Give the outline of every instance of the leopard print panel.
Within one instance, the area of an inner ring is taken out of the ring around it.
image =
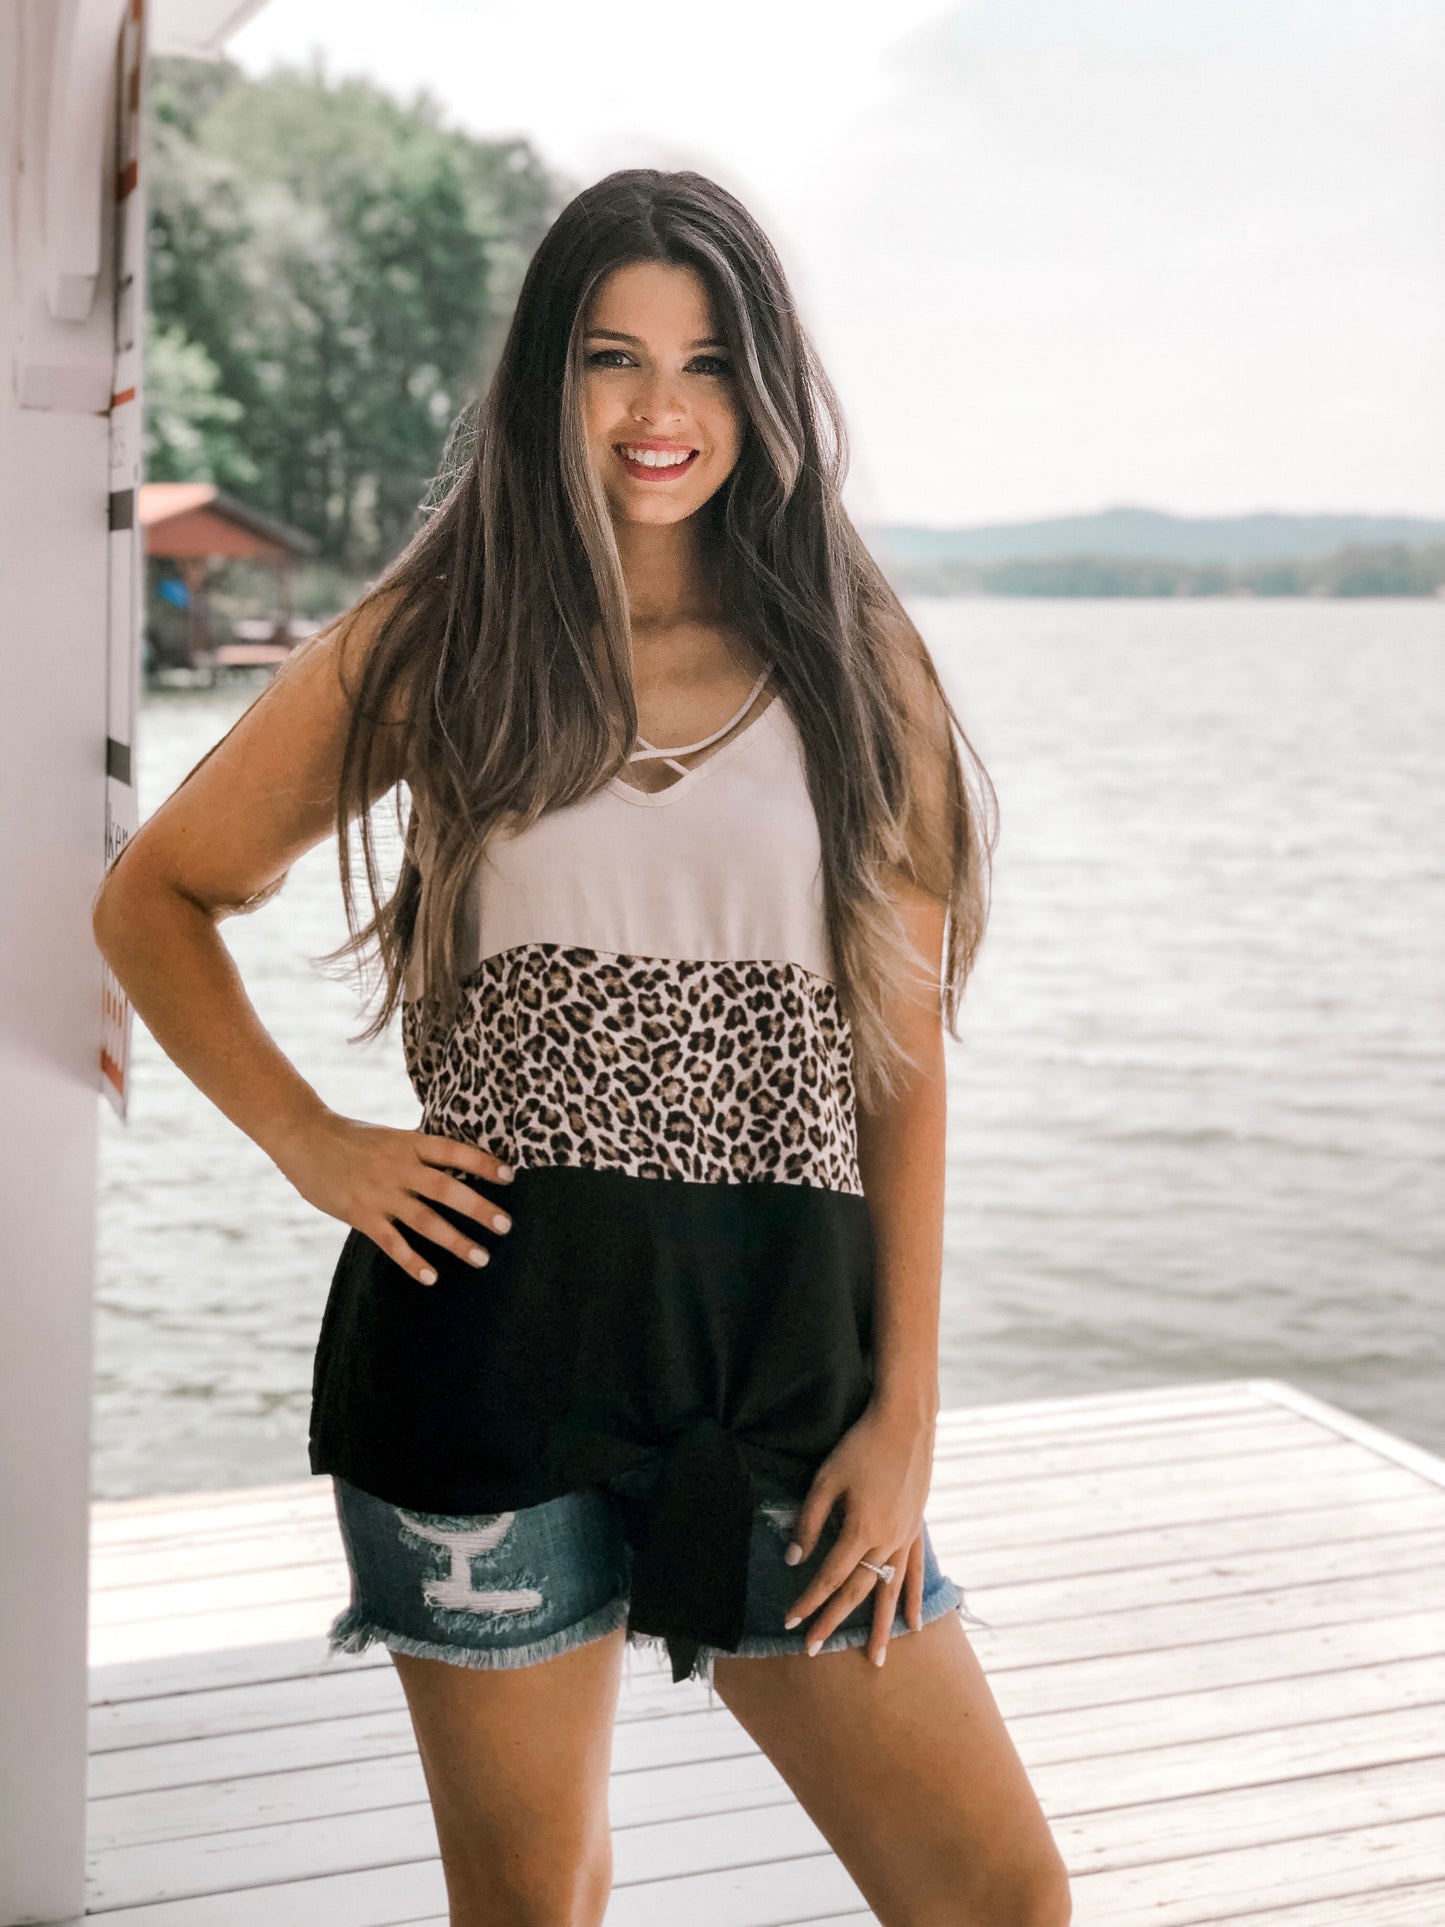
[[[666,960],[532,941],[490,956],[464,981],[464,1006],[455,1028],[439,1033],[423,1028],[419,1000],[402,1006],[402,1038],[410,1078],[423,1106],[422,1130],[480,1144],[495,1156],[518,1165],[577,1165],[651,1178],[808,1184],[860,1195],[851,1033],[832,982],[792,963]]]

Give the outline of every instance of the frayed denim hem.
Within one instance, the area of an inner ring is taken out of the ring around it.
[[[575,1624],[531,1642],[509,1646],[477,1647],[419,1640],[375,1625],[360,1606],[348,1607],[336,1617],[328,1631],[327,1660],[342,1652],[359,1653],[378,1642],[391,1651],[411,1656],[437,1659],[459,1666],[480,1669],[509,1669],[535,1664],[607,1635],[626,1621],[630,1601],[624,1594]]]
[[[965,1623],[993,1630],[992,1623],[973,1612],[966,1603],[963,1592],[954,1581],[948,1581],[949,1585],[956,1596],[955,1608]],[[924,1614],[924,1624],[935,1614]]]
[[[715,1703],[714,1664],[717,1657],[766,1657],[784,1654],[799,1654],[806,1651],[806,1627],[774,1635],[746,1635],[734,1651],[700,1644],[688,1678],[700,1680],[708,1690],[710,1710]],[[950,1611],[956,1611],[965,1622],[992,1630],[991,1623],[972,1612],[956,1582],[946,1579],[923,1606],[919,1629]],[[872,1635],[871,1626],[835,1629],[818,1649],[820,1653],[866,1646]],[[627,1645],[653,1650],[661,1657],[667,1656],[666,1640],[661,1636],[641,1633],[628,1628]],[[893,1639],[916,1629],[906,1624],[894,1627],[889,1636]]]

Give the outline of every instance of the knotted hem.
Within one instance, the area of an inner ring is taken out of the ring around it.
[[[685,1671],[678,1669],[676,1642],[670,1642],[667,1636],[642,1632],[629,1626],[626,1639],[626,1648],[650,1651],[671,1666],[671,1684],[677,1684],[684,1680],[696,1680],[706,1686],[710,1711],[716,1704],[713,1670],[714,1657],[725,1649],[689,1641],[690,1662]]]
[[[642,1517],[632,1538],[629,1583],[631,1628],[666,1643],[674,1683],[708,1674],[698,1663],[699,1648],[733,1651],[745,1624],[751,1540],[758,1501],[753,1470],[754,1447],[747,1446],[710,1412],[700,1412],[661,1440],[642,1442],[601,1429],[591,1414],[578,1410],[554,1426],[553,1451],[571,1481],[588,1485],[644,1472],[651,1475],[641,1503]]]
[[[538,1663],[603,1637],[626,1623],[629,1602],[624,1595],[568,1627],[528,1643],[507,1646],[475,1647],[420,1640],[377,1625],[361,1607],[348,1607],[334,1619],[328,1633],[327,1660],[341,1653],[360,1653],[376,1642],[391,1651],[411,1656],[436,1659],[458,1666],[477,1669],[511,1669]]]

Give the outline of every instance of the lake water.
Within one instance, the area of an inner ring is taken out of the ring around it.
[[[941,1379],[946,1406],[1247,1375],[1285,1378],[1425,1445],[1445,1450],[1445,1025],[1445,604],[1418,602],[1119,602],[968,600],[913,605],[967,730],[994,777],[1002,809],[993,912],[952,1055]],[[185,1081],[137,1023],[131,1122],[104,1113],[93,1488],[103,1497],[305,1477],[310,1358],[343,1227],[304,1205],[262,1154]],[[395,1036],[357,1048],[354,993],[307,962],[344,934],[331,845],[298,863],[278,900],[223,928],[263,1021],[329,1104],[350,1114],[411,1128],[418,1117]],[[140,739],[141,810],[148,813],[257,693],[253,688],[156,696],[144,705]]]

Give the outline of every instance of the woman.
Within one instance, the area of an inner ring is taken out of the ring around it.
[[[1051,1927],[1070,1917],[1064,1868],[961,1624],[962,1593],[938,1568],[923,1519],[934,1441],[945,1112],[943,1044],[983,930],[993,797],[918,636],[841,510],[841,425],[771,246],[737,200],[697,174],[623,171],[580,194],[560,216],[531,263],[492,387],[414,541],[370,593],[303,650],[133,840],[97,900],[96,937],[159,1043],[313,1204],[349,1226],[315,1352],[310,1465],[332,1475],[354,1589],[332,1647],[388,1646],[408,1698],[437,1824],[454,1923],[596,1923],[612,1883],[607,1797],[611,1731],[626,1641],[665,1643],[674,1675],[706,1678],[783,1773],[884,1923]],[[396,1013],[423,1116],[417,1131],[383,1129],[329,1110],[257,1021],[215,925],[275,893],[294,859],[336,827],[355,955],[376,958],[382,988],[370,1036]],[[399,880],[383,885],[367,810],[403,782],[411,799]],[[369,915],[360,913],[349,841],[359,826]]]

